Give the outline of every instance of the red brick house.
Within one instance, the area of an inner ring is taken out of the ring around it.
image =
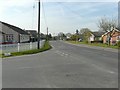
[[[106,33],[102,35],[103,43],[108,43],[110,35],[111,35],[110,42],[111,45],[115,45],[119,40],[120,42],[120,30],[114,28],[112,31],[106,32]]]

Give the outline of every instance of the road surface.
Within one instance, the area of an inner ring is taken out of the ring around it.
[[[3,72],[2,74],[3,79],[3,83],[2,81],[3,88],[117,88],[118,86],[118,53],[116,52],[112,52],[98,49],[90,48],[68,44],[61,41],[52,41],[51,44],[53,47],[51,50],[36,54],[32,55],[20,56],[16,57],[12,57],[4,59],[3,58],[2,67]]]

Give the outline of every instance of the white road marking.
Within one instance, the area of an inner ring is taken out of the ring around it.
[[[63,57],[63,56],[66,57],[68,56],[68,54],[57,50],[56,49],[55,53],[58,54]]]
[[[68,54],[64,54],[67,56],[68,56]]]
[[[115,72],[110,70],[105,69],[94,64],[91,64],[91,65],[100,70],[103,71],[113,74],[115,74]]]
[[[20,69],[30,69],[34,67],[19,67],[21,68],[17,68]]]

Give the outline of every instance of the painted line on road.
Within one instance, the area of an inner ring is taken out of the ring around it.
[[[103,71],[107,72],[111,74],[117,74],[113,71],[107,70],[94,64],[91,64],[91,65],[100,70]]]
[[[68,54],[57,50],[56,49],[55,53],[58,54],[63,57],[63,56],[66,57],[68,56]]]

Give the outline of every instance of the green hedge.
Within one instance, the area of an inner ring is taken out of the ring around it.
[[[120,41],[118,41],[117,44],[118,48],[120,48]]]

